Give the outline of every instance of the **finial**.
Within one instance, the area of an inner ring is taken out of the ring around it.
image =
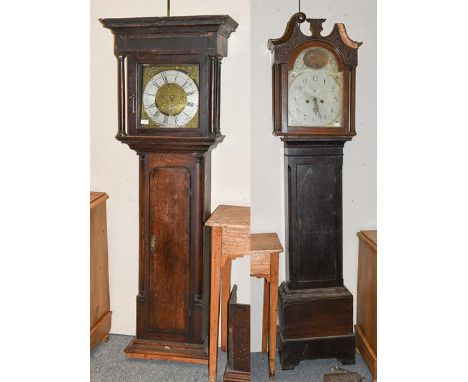
[[[323,29],[322,24],[327,20],[325,19],[307,19],[307,20],[310,24],[310,31],[312,32],[312,36],[315,37],[319,37],[321,36],[321,32]]]

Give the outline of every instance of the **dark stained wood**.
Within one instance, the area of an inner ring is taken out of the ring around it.
[[[359,242],[358,276],[357,299],[356,339],[357,347],[361,355],[371,371],[374,380],[377,380],[377,230],[358,232]]]
[[[299,289],[297,290],[289,289],[286,283],[282,283],[279,289],[279,326],[281,327],[283,336],[288,339],[298,339],[310,337],[352,335],[353,333],[353,296],[345,287],[327,288]],[[303,319],[307,317],[310,319]]]
[[[346,140],[341,138],[314,140],[310,140],[287,137],[283,139],[285,143],[286,210],[287,218],[286,236],[288,252],[287,263],[287,281],[282,283],[279,290],[279,329],[282,334],[278,341],[278,346],[282,368],[292,368],[303,359],[335,357],[346,363],[354,362],[355,340],[353,332],[353,296],[343,284],[342,265],[342,162],[343,146]]]
[[[343,284],[342,181],[343,147],[355,134],[355,80],[359,43],[350,39],[343,24],[336,24],[328,36],[321,36],[323,19],[309,19],[301,12],[291,17],[282,38],[268,40],[268,47],[272,54],[273,113],[273,134],[280,137],[284,143],[285,163],[286,232],[286,280],[279,288],[279,306],[278,347],[282,369],[294,368],[302,359],[337,358],[344,363],[355,363],[355,337],[353,331],[353,296]],[[288,107],[288,70],[302,50],[309,47],[320,47],[328,50],[336,59],[343,76],[343,126],[339,128],[323,127],[289,127],[287,115]],[[302,34],[300,24],[306,21],[310,24],[311,36]]]
[[[237,285],[234,285],[230,296],[228,308],[228,346],[227,363],[223,379],[224,382],[244,381],[250,381],[250,305],[242,304],[237,304]]]
[[[114,52],[118,62],[118,126],[116,138],[137,152],[140,158],[139,209],[140,228],[139,289],[137,299],[137,336],[125,349],[129,358],[149,358],[201,363],[208,363],[207,349],[209,316],[210,231],[203,226],[211,211],[211,152],[224,138],[219,128],[220,82],[220,67],[222,58],[227,56],[228,38],[238,24],[227,15],[211,16],[147,17],[100,20],[103,26],[111,30],[114,36]],[[199,86],[200,100],[198,128],[148,128],[140,125],[142,67],[146,64],[194,64],[199,66]]]
[[[342,263],[342,165],[343,141],[327,141],[323,140],[316,144],[300,142],[286,142],[285,147],[285,180],[288,190],[287,210],[289,257],[289,280],[291,288],[334,287],[343,285]]]
[[[126,135],[125,127],[126,113],[125,105],[126,99],[125,76],[125,56],[121,55],[117,56],[118,66],[117,74],[118,78],[117,80],[118,88],[118,92],[119,96],[118,101],[118,131],[116,137],[117,138],[121,137]],[[133,103],[134,99],[131,100]]]
[[[354,349],[355,343],[355,335],[330,336],[324,337],[317,337],[298,339],[285,339],[282,335],[281,331],[278,327],[278,351],[282,370],[289,370],[293,369],[298,365],[300,361],[308,359],[316,359],[335,358],[339,360],[343,365],[355,364],[355,353]]]
[[[90,195],[90,349],[91,351],[100,343],[107,340],[111,325],[110,297],[109,292],[108,255],[106,201],[109,197],[106,193],[100,192],[91,192]]]

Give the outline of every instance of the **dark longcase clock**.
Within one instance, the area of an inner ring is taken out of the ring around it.
[[[304,359],[327,358],[338,358],[344,363],[355,363],[355,338],[353,332],[353,296],[343,284],[342,259],[342,177],[343,145],[354,136],[355,83],[358,43],[348,37],[343,24],[336,24],[328,36],[321,36],[323,19],[307,19],[303,13],[297,13],[290,20],[282,38],[269,40],[268,46],[273,57],[273,113],[274,135],[282,137],[285,151],[286,237],[287,256],[286,271],[287,280],[279,286],[279,303],[278,348],[282,369],[291,369]],[[301,33],[300,23],[309,22],[311,35]]]
[[[139,183],[140,227],[139,284],[137,300],[137,321],[136,336],[125,350],[128,357],[166,359],[207,364],[210,246],[209,231],[203,226],[210,213],[211,150],[223,139],[219,125],[221,59],[227,55],[228,38],[238,25],[230,16],[192,16],[187,17],[132,18],[122,19],[101,19],[102,24],[114,33],[114,50],[118,63],[118,130],[116,138],[139,154]]]

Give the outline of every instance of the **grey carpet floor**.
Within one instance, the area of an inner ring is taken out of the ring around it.
[[[178,363],[167,361],[141,360],[131,360],[126,358],[123,350],[130,340],[130,336],[117,335],[111,334],[108,342],[100,345],[91,353],[91,382],[147,382],[151,381],[204,382],[208,381],[208,371],[206,365],[198,365],[186,363]],[[342,366],[336,359],[327,359],[325,360],[303,361],[294,370],[282,371],[277,360],[276,382],[288,381],[301,382],[322,382],[324,374],[328,372],[332,366]],[[252,381],[259,382],[268,382],[268,362],[266,354],[252,352],[251,359]],[[355,371],[364,376],[367,382],[372,380],[369,371],[360,356],[356,355],[356,365],[344,366],[348,370]],[[226,354],[219,351],[218,362],[218,381],[222,381],[222,375],[224,371],[226,360]]]

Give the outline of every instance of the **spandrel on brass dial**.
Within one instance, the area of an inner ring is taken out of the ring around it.
[[[328,50],[321,47],[307,47],[296,57],[293,67],[288,73],[288,125],[294,127],[342,127],[343,99],[343,73],[340,72],[338,63],[333,55]]]
[[[176,65],[152,65],[148,64],[143,66],[141,104],[141,111],[140,126],[151,128],[198,128],[199,118],[198,114],[199,104],[199,66],[186,64]]]

